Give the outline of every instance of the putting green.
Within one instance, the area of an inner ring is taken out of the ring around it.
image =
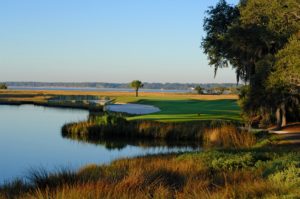
[[[128,120],[136,120],[141,119],[154,120],[166,122],[181,122],[203,120],[241,120],[240,113],[240,109],[238,105],[236,100],[230,100],[226,99],[218,100],[171,100],[160,99],[162,100],[154,99],[156,100],[148,99],[144,99],[139,101],[136,103],[151,105],[158,107],[161,111],[156,113],[138,116],[129,117]]]

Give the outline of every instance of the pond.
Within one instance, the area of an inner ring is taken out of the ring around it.
[[[29,105],[16,106],[0,105],[0,184],[15,178],[26,178],[27,174],[33,169],[38,169],[42,168],[48,171],[54,171],[62,168],[77,169],[87,164],[107,164],[114,160],[121,158],[139,156],[152,154],[198,150],[199,148],[195,145],[158,142],[132,141],[124,141],[101,140],[96,141],[82,140],[74,140],[61,136],[61,128],[65,123],[74,122],[87,119],[89,114],[88,111],[72,109],[65,109],[53,108]]]

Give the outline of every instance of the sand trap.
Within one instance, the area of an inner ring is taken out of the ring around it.
[[[107,110],[115,112],[120,112],[132,114],[137,114],[141,115],[144,114],[148,114],[158,112],[160,111],[160,109],[156,107],[150,105],[132,104],[116,104],[112,105],[108,105],[106,106],[106,110]]]

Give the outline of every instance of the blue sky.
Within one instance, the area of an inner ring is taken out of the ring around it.
[[[71,81],[90,82],[94,81],[101,82],[128,82],[134,79],[139,79],[146,82],[193,82],[197,83],[220,82],[235,82],[235,73],[230,69],[223,69],[218,72],[217,78],[213,78],[213,68],[208,66],[208,61],[200,46],[204,33],[202,28],[205,11],[210,6],[216,4],[217,0],[42,0],[0,0],[0,23],[1,27],[0,36],[0,81]],[[239,0],[227,0],[232,4],[236,4]]]

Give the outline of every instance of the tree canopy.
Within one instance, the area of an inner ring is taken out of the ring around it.
[[[241,103],[244,114],[253,118],[257,118],[264,123],[267,119],[270,123],[278,112],[283,122],[287,114],[293,115],[293,111],[287,112],[292,106],[297,112],[299,105],[297,101],[299,94],[299,65],[297,64],[299,59],[299,47],[297,50],[300,33],[300,0],[241,0],[239,4],[235,6],[227,4],[225,0],[220,0],[218,4],[207,11],[207,16],[204,20],[204,29],[207,33],[205,38],[203,38],[202,46],[210,61],[210,65],[215,68],[215,76],[219,68],[231,66],[235,69],[237,76],[237,81],[242,80],[249,85],[241,96]],[[276,118],[278,123],[279,117]]]

